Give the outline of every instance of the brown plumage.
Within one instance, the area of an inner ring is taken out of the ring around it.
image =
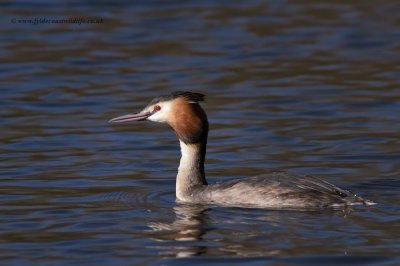
[[[193,103],[189,102],[185,97],[181,97],[174,100],[173,109],[170,115],[168,123],[173,128],[177,135],[180,140],[187,144],[201,143],[202,141],[207,139],[208,131],[208,122],[207,117],[204,111],[198,103]]]

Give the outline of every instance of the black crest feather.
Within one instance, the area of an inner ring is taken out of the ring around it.
[[[168,95],[163,95],[153,99],[150,104],[154,104],[158,102],[172,100],[180,97],[184,97],[185,98],[189,101],[197,103],[201,101],[204,101],[205,95],[200,93],[196,93],[187,91],[175,91]]]

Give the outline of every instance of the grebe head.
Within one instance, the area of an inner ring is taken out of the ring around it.
[[[125,115],[114,118],[108,121],[114,123],[123,123],[135,121],[143,121],[147,120],[162,123],[166,123],[172,127],[180,140],[187,144],[200,143],[206,141],[208,130],[208,123],[206,114],[199,104],[200,101],[204,101],[204,95],[199,93],[195,93],[184,91],[177,91],[168,95],[164,95],[153,99],[143,110],[138,113]]]

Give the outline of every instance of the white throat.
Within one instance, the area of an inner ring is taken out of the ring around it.
[[[196,146],[188,144],[185,144],[183,141],[179,140],[180,142],[181,154],[181,158],[179,168],[179,170],[184,170],[193,168],[200,159],[198,156],[198,150]]]
[[[184,201],[191,194],[193,186],[199,186],[206,185],[204,174],[204,165],[203,156],[201,152],[201,144],[186,144],[180,140],[181,153],[181,157],[176,183],[176,196],[179,200]]]

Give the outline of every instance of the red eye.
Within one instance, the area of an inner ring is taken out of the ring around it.
[[[161,110],[161,106],[157,105],[154,107],[155,112],[156,111],[160,111]]]

